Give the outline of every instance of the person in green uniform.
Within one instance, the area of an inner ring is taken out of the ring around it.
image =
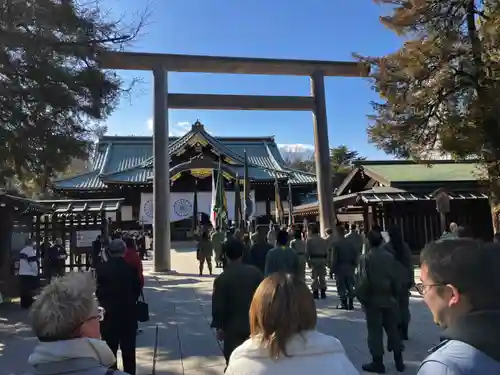
[[[359,254],[358,251],[351,242],[345,236],[345,230],[343,226],[337,226],[337,240],[333,242],[333,257],[331,265],[331,270],[335,273],[335,277],[338,295],[340,299],[340,303],[336,309],[352,310],[354,307],[353,303],[355,295],[354,291],[355,281],[355,272],[359,258]]]
[[[212,245],[214,250],[215,255],[216,267],[222,267],[222,245],[224,241],[224,234],[221,232],[220,227],[216,227],[211,236]]]
[[[363,250],[364,241],[363,237],[358,231],[358,229],[357,224],[353,223],[354,224],[351,224],[349,233],[347,233],[345,237],[349,240],[358,251],[359,256],[362,254]]]
[[[266,257],[265,272],[266,277],[271,274],[277,272],[283,272],[298,275],[299,271],[299,259],[295,251],[289,247],[285,246],[288,240],[288,232],[283,230],[277,233],[276,247],[272,249],[268,252]]]
[[[320,293],[322,299],[326,298],[326,279],[325,281],[328,250],[328,243],[325,238],[320,237],[319,225],[315,224],[311,224],[309,227],[309,232],[310,234],[306,242],[306,260],[312,272],[312,278],[313,280],[312,285],[313,295],[315,299],[319,299]]]
[[[200,239],[197,246],[197,258],[199,262],[199,275],[201,276],[203,273],[204,264],[206,261],[210,275],[212,275],[212,261],[211,261],[213,254],[213,247],[211,242],[208,236],[208,232],[202,231]]]
[[[303,281],[305,281],[306,261],[305,253],[306,247],[305,241],[302,238],[302,232],[300,229],[296,229],[294,233],[294,239],[290,242],[290,246],[296,253],[298,257],[299,263],[299,268],[297,276]]]
[[[372,362],[362,365],[362,369],[367,372],[378,373],[385,373],[385,366],[383,362],[384,349],[383,330],[387,333],[388,341],[388,350],[393,352],[396,368],[400,372],[404,371],[404,366],[402,354],[403,347],[398,328],[399,321],[398,298],[400,292],[401,280],[398,280],[395,261],[393,255],[382,246],[384,242],[380,232],[371,230],[368,235],[368,251],[360,257],[356,283],[356,295],[363,307],[365,313],[367,328],[367,342],[372,358]]]
[[[256,229],[256,235],[255,241],[250,250],[251,264],[258,268],[263,275],[265,272],[265,265],[266,263],[267,253],[274,247],[268,243],[266,238],[267,234],[267,227],[264,225],[258,225]]]
[[[329,228],[325,230],[326,236],[325,238],[328,244],[327,262],[327,266],[329,269],[329,278],[333,280],[333,275],[334,273],[332,265],[333,264],[334,250],[334,243],[336,239],[335,235],[333,233],[333,229]]]

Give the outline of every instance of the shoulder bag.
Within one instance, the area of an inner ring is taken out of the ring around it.
[[[145,300],[144,295],[142,289],[141,292],[138,302],[137,300],[137,321],[140,322],[145,322],[149,321],[149,307]]]

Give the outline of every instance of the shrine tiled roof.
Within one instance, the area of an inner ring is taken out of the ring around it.
[[[440,161],[433,161],[417,163],[404,161],[390,161],[374,162],[364,161],[360,163],[366,172],[376,175],[387,181],[392,183],[401,182],[420,182],[443,181],[449,182],[454,181],[473,181],[481,179],[481,174],[478,163],[470,162]]]
[[[342,195],[348,193],[352,190],[352,185],[359,177],[362,180],[367,177],[382,186],[390,186],[413,190],[432,191],[443,186],[450,190],[477,189],[485,178],[484,172],[478,162],[473,160],[458,161],[450,160],[425,160],[418,162],[409,160],[355,161],[355,167],[345,178],[336,191],[336,195]]]
[[[103,136],[97,145],[90,172],[53,182],[53,187],[57,190],[95,190],[106,189],[107,184],[150,184],[154,175],[153,170],[153,137],[139,136]],[[169,137],[169,152],[171,156],[179,154],[185,146],[191,143],[200,141],[211,146],[215,150],[229,160],[233,169],[241,176],[243,176],[244,155],[246,150],[249,168],[249,176],[251,180],[260,181],[279,179],[289,179],[293,185],[312,184],[316,183],[316,175],[287,168],[273,137],[215,137],[207,133],[202,126],[195,124],[187,134],[181,137]]]

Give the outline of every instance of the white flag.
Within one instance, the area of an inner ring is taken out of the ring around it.
[[[213,228],[216,228],[216,214],[214,210],[215,205],[216,201],[217,190],[216,187],[215,174],[213,170],[212,173],[212,197],[210,211],[210,220],[212,224]]]

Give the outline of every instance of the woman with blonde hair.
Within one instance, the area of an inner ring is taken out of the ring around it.
[[[250,310],[250,338],[235,350],[232,354],[225,374],[230,375],[289,375],[311,373],[324,373],[340,375],[360,375],[347,357],[344,348],[337,338],[320,333],[316,330],[317,318],[316,308],[312,294],[305,282],[290,274],[280,273],[274,273],[268,277],[260,284],[253,298]]]
[[[101,341],[100,323],[105,312],[98,307],[94,294],[95,286],[91,273],[74,272],[53,280],[49,285],[44,288],[32,306],[31,311],[31,323],[32,329],[39,341],[28,361],[34,370],[33,375],[69,375],[124,375],[125,373],[111,369],[117,360],[105,341]]]

